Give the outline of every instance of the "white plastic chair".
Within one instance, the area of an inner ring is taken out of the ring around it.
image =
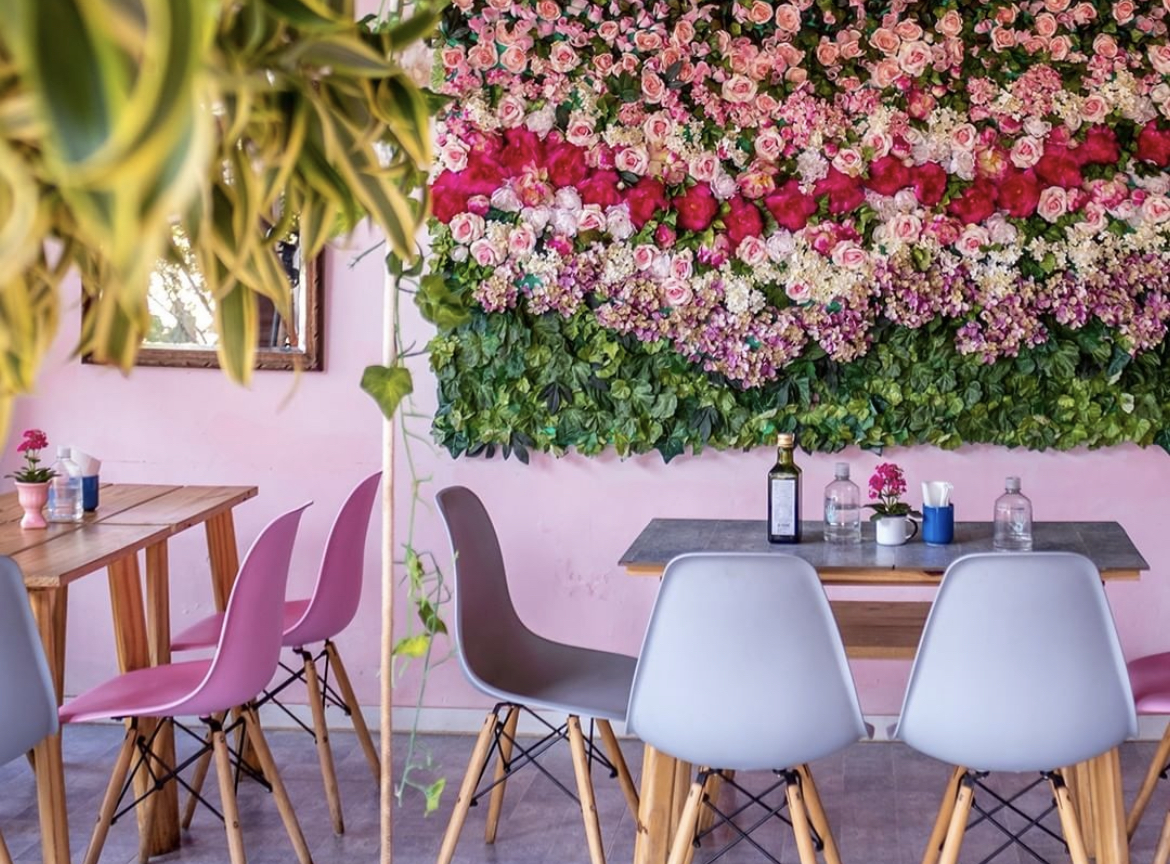
[[[956,766],[940,809],[923,861],[955,864],[972,807],[985,814],[973,801],[978,771],[1040,772],[1051,787],[1073,864],[1087,864],[1078,820],[1061,770],[1107,752],[1136,732],[1136,718],[1125,664],[1098,570],[1086,557],[1069,553],[969,554],[948,567],[925,627],[912,671],[896,735],[918,751]]]
[[[774,770],[786,787],[786,800],[802,864],[816,864],[812,828],[819,835],[828,864],[839,864],[836,847],[807,763],[841,750],[867,733],[839,632],[816,570],[804,560],[788,555],[695,553],[679,556],[667,565],[635,674],[628,715],[628,729],[656,749],[702,768],[690,790],[671,849],[670,864],[685,862],[703,803],[726,819],[704,795],[705,783],[716,775],[731,783],[730,771]],[[740,834],[772,861],[776,860],[749,837],[750,830]]]
[[[29,751],[45,737],[57,732],[58,726],[55,688],[31,610],[21,571],[11,558],[0,556],[0,654],[5,660],[0,666],[0,764],[4,764]],[[0,832],[0,864],[11,864],[12,859]]]
[[[454,636],[458,659],[469,681],[480,691],[499,701],[487,716],[478,737],[438,856],[438,864],[450,864],[470,805],[490,792],[485,842],[494,843],[507,777],[524,764],[532,764],[570,795],[570,791],[538,763],[536,757],[554,743],[567,737],[572,750],[577,789],[593,864],[605,864],[589,769],[591,761],[598,761],[617,776],[633,816],[637,820],[638,796],[609,722],[624,722],[636,659],[632,657],[555,642],[536,635],[522,623],[512,604],[499,543],[488,513],[476,494],[463,487],[450,487],[439,491],[435,499],[451,540],[454,560]],[[549,735],[529,748],[519,746],[515,737],[520,712],[544,709],[569,715],[565,726],[549,728]],[[582,734],[581,716],[595,719],[608,759],[604,758]],[[487,788],[475,792],[492,754],[499,754],[494,774]],[[520,749],[522,756],[513,759],[513,748]]]

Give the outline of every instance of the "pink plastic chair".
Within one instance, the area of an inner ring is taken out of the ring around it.
[[[380,781],[380,761],[333,638],[351,624],[361,599],[366,536],[381,471],[361,480],[344,502],[330,530],[313,594],[309,599],[289,600],[284,603],[282,645],[293,649],[300,657],[301,669],[279,664],[289,675],[257,701],[258,706],[270,700],[280,703],[276,696],[295,681],[302,680],[306,683],[315,728],[304,727],[314,735],[334,831],[344,833],[343,817],[324,708],[329,701],[349,715],[376,782]],[[183,651],[213,646],[223,625],[222,613],[202,619],[172,639],[172,651]],[[194,811],[193,802],[184,815],[183,826],[188,827]],[[303,646],[324,642],[322,649],[315,655]],[[339,693],[329,683],[330,669],[334,672]],[[316,662],[324,659],[324,675],[318,675]],[[204,774],[202,769],[196,773],[196,792]],[[303,727],[300,719],[286,710]]]
[[[1135,707],[1138,714],[1160,715],[1170,713],[1170,652],[1142,657],[1130,662],[1127,667],[1135,701]],[[1127,833],[1132,838],[1148,805],[1159,778],[1164,775],[1170,763],[1170,725],[1168,725],[1148,768],[1146,775],[1127,817]],[[1154,859],[1155,864],[1165,864],[1170,857],[1170,812],[1168,812]]]
[[[99,819],[84,860],[86,864],[97,864],[111,822],[140,803],[136,801],[114,814],[128,788],[131,757],[136,747],[140,752],[138,764],[154,776],[153,792],[178,776],[178,769],[167,767],[157,776],[150,742],[138,732],[138,717],[166,718],[174,724],[174,716],[197,715],[210,729],[208,746],[214,754],[232,864],[244,864],[245,858],[228,748],[222,721],[227,711],[241,705],[244,724],[258,760],[276,798],[279,811],[301,864],[312,864],[309,851],[251,703],[273,676],[279,659],[282,630],[281,615],[293,545],[305,504],[274,519],[259,535],[244,559],[229,599],[223,627],[211,659],[168,664],[124,673],[82,694],[58,709],[61,723],[113,718],[129,720],[127,731],[100,809]],[[149,792],[143,798],[148,808],[145,825],[149,827],[152,799]]]

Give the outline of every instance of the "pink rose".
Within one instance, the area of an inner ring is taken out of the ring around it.
[[[817,209],[816,200],[801,191],[798,181],[791,179],[764,199],[765,205],[780,226],[790,231],[797,231],[803,229]]]
[[[855,177],[861,174],[864,166],[864,162],[860,152],[853,148],[843,148],[837,152],[832,161],[832,164],[834,168],[844,174]]]
[[[1158,73],[1162,75],[1170,75],[1170,45],[1163,43],[1151,45],[1148,50],[1148,56],[1151,64]]]
[[[936,216],[927,227],[926,231],[929,235],[934,237],[940,246],[951,246],[956,242],[960,233],[960,224],[954,219],[943,216]]]
[[[786,3],[777,7],[775,15],[776,25],[781,32],[789,34],[794,34],[800,30],[801,26],[801,14],[799,9],[794,5],[790,3]]]
[[[1093,45],[1093,49],[1096,54],[1110,60],[1116,58],[1118,51],[1118,47],[1114,38],[1107,33],[1100,33],[1094,40]]]
[[[936,29],[944,36],[950,38],[957,37],[961,33],[963,24],[961,15],[954,8],[946,12],[936,23]]]
[[[822,40],[818,45],[815,54],[817,61],[823,66],[833,66],[838,61],[840,53],[839,47],[835,44],[826,40],[822,36]]]
[[[1011,162],[1018,168],[1028,168],[1034,166],[1042,156],[1043,146],[1041,142],[1032,136],[1023,136],[1014,143],[1010,153]]]
[[[645,224],[655,217],[658,212],[665,209],[667,205],[667,200],[664,185],[657,179],[647,176],[643,176],[634,187],[628,190],[626,194],[626,202],[629,207],[631,220],[636,228],[640,230]]]
[[[598,34],[601,39],[608,43],[612,43],[621,34],[621,29],[616,20],[609,19],[602,22],[598,28]]]
[[[768,252],[764,241],[755,236],[747,236],[736,247],[736,254],[740,261],[751,267],[759,267],[768,260]]]
[[[581,117],[571,120],[565,134],[568,141],[580,147],[590,147],[597,142],[597,135],[591,122]]]
[[[907,99],[907,112],[913,119],[925,120],[936,105],[936,100],[930,93],[922,89],[915,87],[909,93]]]
[[[633,256],[635,268],[640,271],[646,271],[653,265],[657,252],[656,248],[652,245],[648,244],[640,244],[634,248]]]
[[[543,19],[550,21],[556,21],[560,16],[560,9],[555,0],[539,0],[536,7],[537,15]]]
[[[757,206],[743,197],[737,196],[729,200],[729,211],[723,219],[727,232],[729,244],[732,249],[738,248],[744,239],[750,237],[758,237],[762,234],[764,225],[762,216]]]
[[[752,23],[758,25],[762,25],[770,22],[773,17],[773,11],[771,6],[763,0],[755,0],[748,12],[748,20]]]
[[[873,69],[873,81],[875,86],[880,89],[888,87],[895,83],[902,73],[900,65],[896,59],[891,58],[887,58],[878,62]]]
[[[472,257],[478,265],[485,267],[494,267],[499,265],[504,259],[502,252],[498,249],[486,238],[481,238],[472,243],[469,250]]]
[[[904,41],[916,41],[922,39],[923,31],[921,26],[911,19],[904,19],[898,22],[894,29],[895,33]]]
[[[1072,43],[1070,38],[1066,35],[1061,35],[1053,38],[1049,44],[1049,53],[1052,60],[1058,62],[1065,60],[1069,54],[1072,48]]]
[[[680,308],[690,303],[692,299],[692,290],[686,282],[680,279],[668,278],[661,283],[663,300],[670,308]]]
[[[1047,11],[1054,14],[1057,14],[1064,11],[1070,4],[1071,0],[1045,0],[1044,5]]]
[[[788,297],[793,303],[800,304],[807,302],[811,296],[811,287],[805,283],[796,283],[786,286],[785,292]]]
[[[870,45],[877,50],[888,57],[892,56],[898,49],[901,42],[900,38],[891,30],[884,27],[880,27],[873,32],[868,40]]]
[[[946,191],[947,177],[945,170],[939,164],[932,162],[927,162],[913,169],[913,183],[917,197],[921,205],[928,208],[937,205],[941,200]]]
[[[524,121],[526,112],[523,100],[511,94],[509,94],[500,99],[496,109],[497,117],[504,128],[510,128],[518,126]]]
[[[1135,12],[1135,4],[1130,0],[1122,0],[1113,4],[1112,14],[1115,21],[1119,24],[1123,25],[1128,23],[1134,18]]]
[[[647,117],[642,126],[644,134],[651,143],[661,143],[670,135],[674,128],[674,124],[666,113],[658,112]]]
[[[578,217],[578,231],[583,233],[589,231],[601,231],[606,228],[607,222],[605,217],[598,205],[587,205],[582,210]]]
[[[931,49],[927,43],[920,41],[904,42],[899,51],[898,56],[899,65],[903,72],[912,77],[917,77],[922,74],[931,59]]]
[[[693,275],[694,270],[693,261],[693,255],[689,249],[674,255],[670,262],[669,269],[670,275],[677,279],[684,280],[689,280]]]
[[[1050,38],[1055,35],[1058,29],[1058,23],[1056,18],[1052,13],[1045,12],[1036,17],[1034,24],[1036,34],[1045,38]]]
[[[487,70],[495,67],[498,61],[498,54],[494,41],[476,43],[468,52],[468,63],[474,70]]]
[[[576,51],[566,42],[562,41],[554,44],[549,57],[549,64],[556,72],[566,73],[575,68],[580,63]]]
[[[1001,6],[995,10],[994,20],[1002,25],[1010,25],[1015,21],[1018,13],[1017,7],[1013,6]]]
[[[441,53],[441,58],[444,69],[449,72],[457,69],[465,63],[466,59],[464,48],[460,46],[444,48]]]
[[[1082,212],[1083,219],[1078,224],[1079,228],[1089,234],[1097,234],[1104,230],[1107,226],[1106,211],[1098,205],[1090,203],[1086,206]]]
[[[889,236],[900,242],[908,244],[916,242],[921,234],[922,225],[921,221],[917,216],[907,213],[900,213],[893,218],[888,225]]]
[[[706,152],[692,160],[690,166],[691,174],[696,180],[703,181],[708,181],[712,180],[721,167],[719,157],[715,154]]]
[[[535,247],[536,239],[533,229],[529,225],[522,223],[513,227],[508,234],[508,250],[513,257],[523,257],[531,253]]]
[[[997,205],[1014,218],[1029,218],[1036,212],[1040,194],[1040,184],[1032,170],[1018,171],[1013,170],[1000,179],[997,191]]]
[[[644,98],[650,102],[655,103],[660,102],[666,91],[666,86],[660,77],[654,71],[647,69],[643,69],[641,77],[641,87]]]
[[[695,232],[704,231],[711,225],[719,206],[707,183],[698,183],[688,188],[683,194],[673,198],[672,203],[678,215],[677,224],[680,229]]]
[[[754,142],[755,152],[760,159],[771,163],[779,159],[783,154],[785,143],[778,130],[770,127],[759,132]]]
[[[987,230],[979,225],[969,224],[960,235],[955,245],[959,252],[966,257],[976,257],[981,254],[982,248],[990,244],[990,238]]]
[[[507,47],[500,58],[500,63],[505,69],[513,74],[519,74],[524,71],[527,65],[527,57],[523,49],[515,45]]]
[[[695,37],[695,29],[692,21],[684,19],[675,24],[673,35],[674,40],[681,45],[689,45]]]
[[[467,167],[467,149],[459,142],[454,142],[441,147],[441,163],[446,166],[449,170],[459,172],[463,170]]]
[[[661,35],[657,32],[646,30],[638,30],[634,36],[634,42],[636,49],[644,53],[651,53],[660,50],[663,46],[663,41]]]
[[[1017,41],[1015,31],[1001,26],[996,26],[992,29],[991,36],[991,42],[993,50],[998,53],[1005,51],[1015,46]]]
[[[1087,96],[1082,105],[1081,115],[1081,120],[1086,123],[1100,123],[1104,121],[1108,112],[1108,104],[1104,98],[1095,94]]]
[[[1049,41],[1043,37],[1029,36],[1022,41],[1022,46],[1027,53],[1032,55],[1040,53],[1046,49]]]
[[[733,75],[722,84],[722,96],[726,101],[734,103],[746,103],[753,100],[757,92],[757,83],[741,75]]]
[[[619,172],[631,173],[640,175],[646,173],[649,163],[649,157],[644,147],[638,146],[626,146],[616,152],[614,161],[615,167]]]
[[[857,270],[863,269],[868,261],[868,255],[865,250],[853,241],[844,240],[837,243],[832,250],[831,259],[835,265],[846,269]]]
[[[657,226],[654,233],[654,240],[659,249],[668,249],[673,247],[677,240],[677,234],[674,229],[668,224],[663,223]]]
[[[1052,186],[1043,190],[1040,195],[1037,211],[1041,217],[1050,222],[1054,222],[1068,212],[1068,195],[1065,189],[1057,186]]]
[[[451,219],[449,225],[452,237],[458,244],[469,245],[483,236],[485,229],[485,220],[480,216],[462,211]]]
[[[1141,214],[1144,221],[1157,224],[1170,220],[1170,200],[1164,195],[1152,194],[1141,203]]]
[[[1071,12],[1074,23],[1079,26],[1083,26],[1095,20],[1097,16],[1096,8],[1090,3],[1086,2],[1080,2]]]

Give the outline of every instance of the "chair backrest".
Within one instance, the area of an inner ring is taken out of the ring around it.
[[[313,593],[301,618],[284,633],[284,644],[298,647],[332,638],[346,628],[352,620],[360,603],[364,572],[364,556],[371,511],[381,475],[379,471],[362,480],[352,491],[340,509],[330,530]]]
[[[1104,752],[1136,733],[1136,716],[1124,660],[1098,571],[1090,560],[1074,553],[973,554],[954,561],[946,572],[926,624],[911,674],[896,735],[919,751],[949,763],[977,770],[1032,771],[1071,765]]]
[[[535,637],[523,624],[513,606],[499,543],[489,515],[479,498],[469,489],[457,486],[443,489],[436,496],[437,507],[443,519],[451,542],[453,558],[453,614],[456,651],[465,673],[476,684],[490,688],[504,686],[515,663],[526,663]]]
[[[816,571],[807,562],[790,555],[700,553],[678,556],[667,565],[634,676],[627,721],[628,730],[654,747],[694,764],[724,769],[754,770],[787,768],[828,755],[859,739],[865,732],[856,693],[837,626]]]
[[[212,714],[250,701],[270,682],[276,670],[282,644],[285,593],[293,548],[302,513],[312,502],[308,502],[277,517],[262,530],[248,551],[240,568],[228,601],[223,625],[211,665],[200,685],[175,708],[175,713]]]
[[[0,657],[4,658],[0,666],[0,764],[4,764],[29,750],[44,737],[57,731],[58,726],[56,694],[49,668],[31,610],[21,571],[11,558],[0,556]]]

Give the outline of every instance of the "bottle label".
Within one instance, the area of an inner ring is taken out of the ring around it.
[[[796,479],[791,477],[783,477],[771,479],[771,487],[769,523],[770,534],[774,536],[796,536]]]

